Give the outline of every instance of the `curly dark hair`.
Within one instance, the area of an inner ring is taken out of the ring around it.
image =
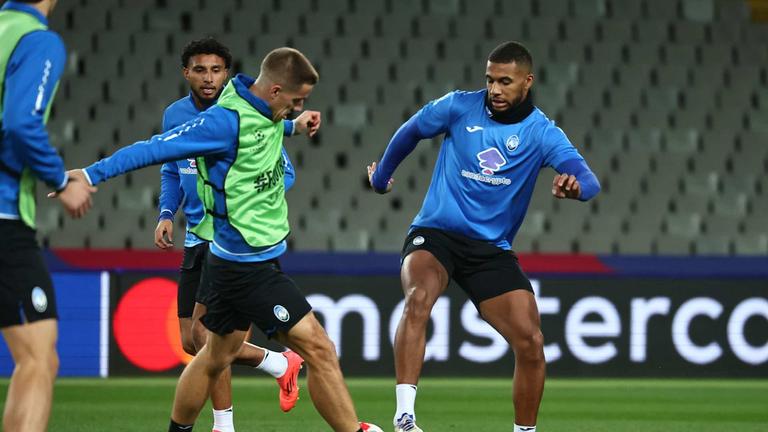
[[[229,49],[223,44],[212,37],[207,37],[202,39],[192,41],[185,46],[182,52],[181,58],[182,66],[184,67],[188,67],[190,58],[197,55],[204,54],[212,54],[221,57],[225,62],[225,67],[230,70],[232,63],[232,56]]]
[[[531,55],[525,46],[518,42],[514,41],[508,41],[499,45],[489,54],[488,61],[495,63],[510,63],[514,62],[520,65],[526,65],[529,67],[533,67],[533,60]]]

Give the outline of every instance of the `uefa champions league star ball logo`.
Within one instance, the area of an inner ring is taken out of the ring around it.
[[[520,141],[518,136],[516,135],[512,135],[506,140],[505,145],[506,149],[510,152],[513,152],[519,145]]]
[[[273,309],[273,312],[277,319],[281,321],[281,322],[285,322],[289,321],[290,317],[290,315],[288,311],[284,306],[280,305],[276,305]]]
[[[31,295],[32,304],[34,308],[38,313],[42,313],[46,311],[48,305],[48,301],[47,296],[42,288],[37,286],[33,288]]]
[[[424,244],[425,240],[423,236],[418,236],[413,239],[412,244],[416,246],[420,246],[420,245]]]

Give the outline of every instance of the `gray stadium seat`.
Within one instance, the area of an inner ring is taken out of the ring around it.
[[[655,252],[660,255],[690,255],[692,248],[692,241],[690,238],[673,235],[666,235],[660,236],[655,240]]]
[[[370,237],[368,232],[364,230],[352,230],[350,231],[343,231],[331,236],[331,250],[338,252],[365,252],[369,250],[370,241]]]
[[[715,0],[682,0],[682,17],[691,21],[707,23],[712,22],[715,16]]]
[[[322,10],[317,12],[310,12],[302,16],[301,24],[306,34],[314,38],[321,38],[334,37],[340,34],[341,23],[337,14],[335,13]]]
[[[636,42],[647,44],[653,44],[665,46],[669,40],[670,36],[670,25],[668,20],[648,20],[646,21],[635,21],[634,32]],[[629,2],[626,4],[633,3],[635,2]]]
[[[633,21],[624,19],[612,19],[610,20],[603,20],[599,22],[598,28],[599,40],[609,42],[623,41],[628,42],[633,40]]]
[[[459,0],[428,0],[426,6],[429,13],[440,15],[451,15],[449,16],[457,15],[460,11],[461,5]]]
[[[645,0],[646,12],[646,16],[650,19],[661,19],[674,20],[679,17],[679,2],[676,0]]]
[[[607,0],[580,0],[573,3],[573,12],[575,17],[580,18],[601,18],[607,15]]]
[[[707,235],[706,237],[702,237],[695,240],[694,245],[695,253],[698,255],[706,255],[710,256],[714,255],[725,256],[730,254],[731,250],[731,240],[729,236],[725,235]]]
[[[768,254],[768,235],[764,234],[755,235],[751,234],[749,235],[744,235],[736,237],[734,243],[734,248],[736,253],[742,255],[764,255]]]

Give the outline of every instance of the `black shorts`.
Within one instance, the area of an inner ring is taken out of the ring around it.
[[[0,328],[46,319],[58,317],[55,296],[51,278],[36,240],[35,231],[20,221],[10,220],[0,220],[0,237],[3,241],[0,245]]]
[[[275,332],[286,332],[311,311],[311,307],[292,279],[281,271],[276,260],[249,263],[228,261],[209,253],[206,262],[206,274],[203,282],[209,285],[210,295],[207,300],[207,313],[201,320],[207,329],[220,335],[224,335],[236,330],[246,331],[252,323],[264,332],[266,336],[271,338]]]
[[[402,258],[417,250],[427,250],[443,265],[449,275],[467,294],[476,306],[483,301],[517,289],[522,289],[533,292],[529,279],[522,270],[514,253],[483,241],[472,239],[458,234],[431,228],[415,228],[406,238],[402,253]]]
[[[180,272],[177,295],[178,318],[188,318],[192,317],[195,302],[205,304],[206,293],[201,290],[202,285],[201,280],[204,264],[208,249],[208,243],[206,242],[190,247],[185,247]]]

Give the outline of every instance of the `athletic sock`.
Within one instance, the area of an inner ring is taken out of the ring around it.
[[[184,425],[176,423],[176,422],[171,419],[170,422],[168,432],[191,432],[193,428],[194,423],[189,425]]]
[[[514,432],[536,432],[536,426],[523,426],[515,424],[514,425]]]
[[[233,407],[223,410],[219,410],[213,409],[213,414],[214,424],[213,429],[218,432],[235,432],[233,420]]]
[[[416,418],[415,413],[415,400],[418,386],[409,384],[396,384],[396,395],[397,405],[396,412],[393,423],[397,422],[403,414],[409,414],[413,416],[414,422]]]
[[[269,374],[276,378],[279,378],[283,376],[287,370],[288,362],[285,356],[280,353],[264,349],[265,353],[265,357],[262,361],[256,368]]]

